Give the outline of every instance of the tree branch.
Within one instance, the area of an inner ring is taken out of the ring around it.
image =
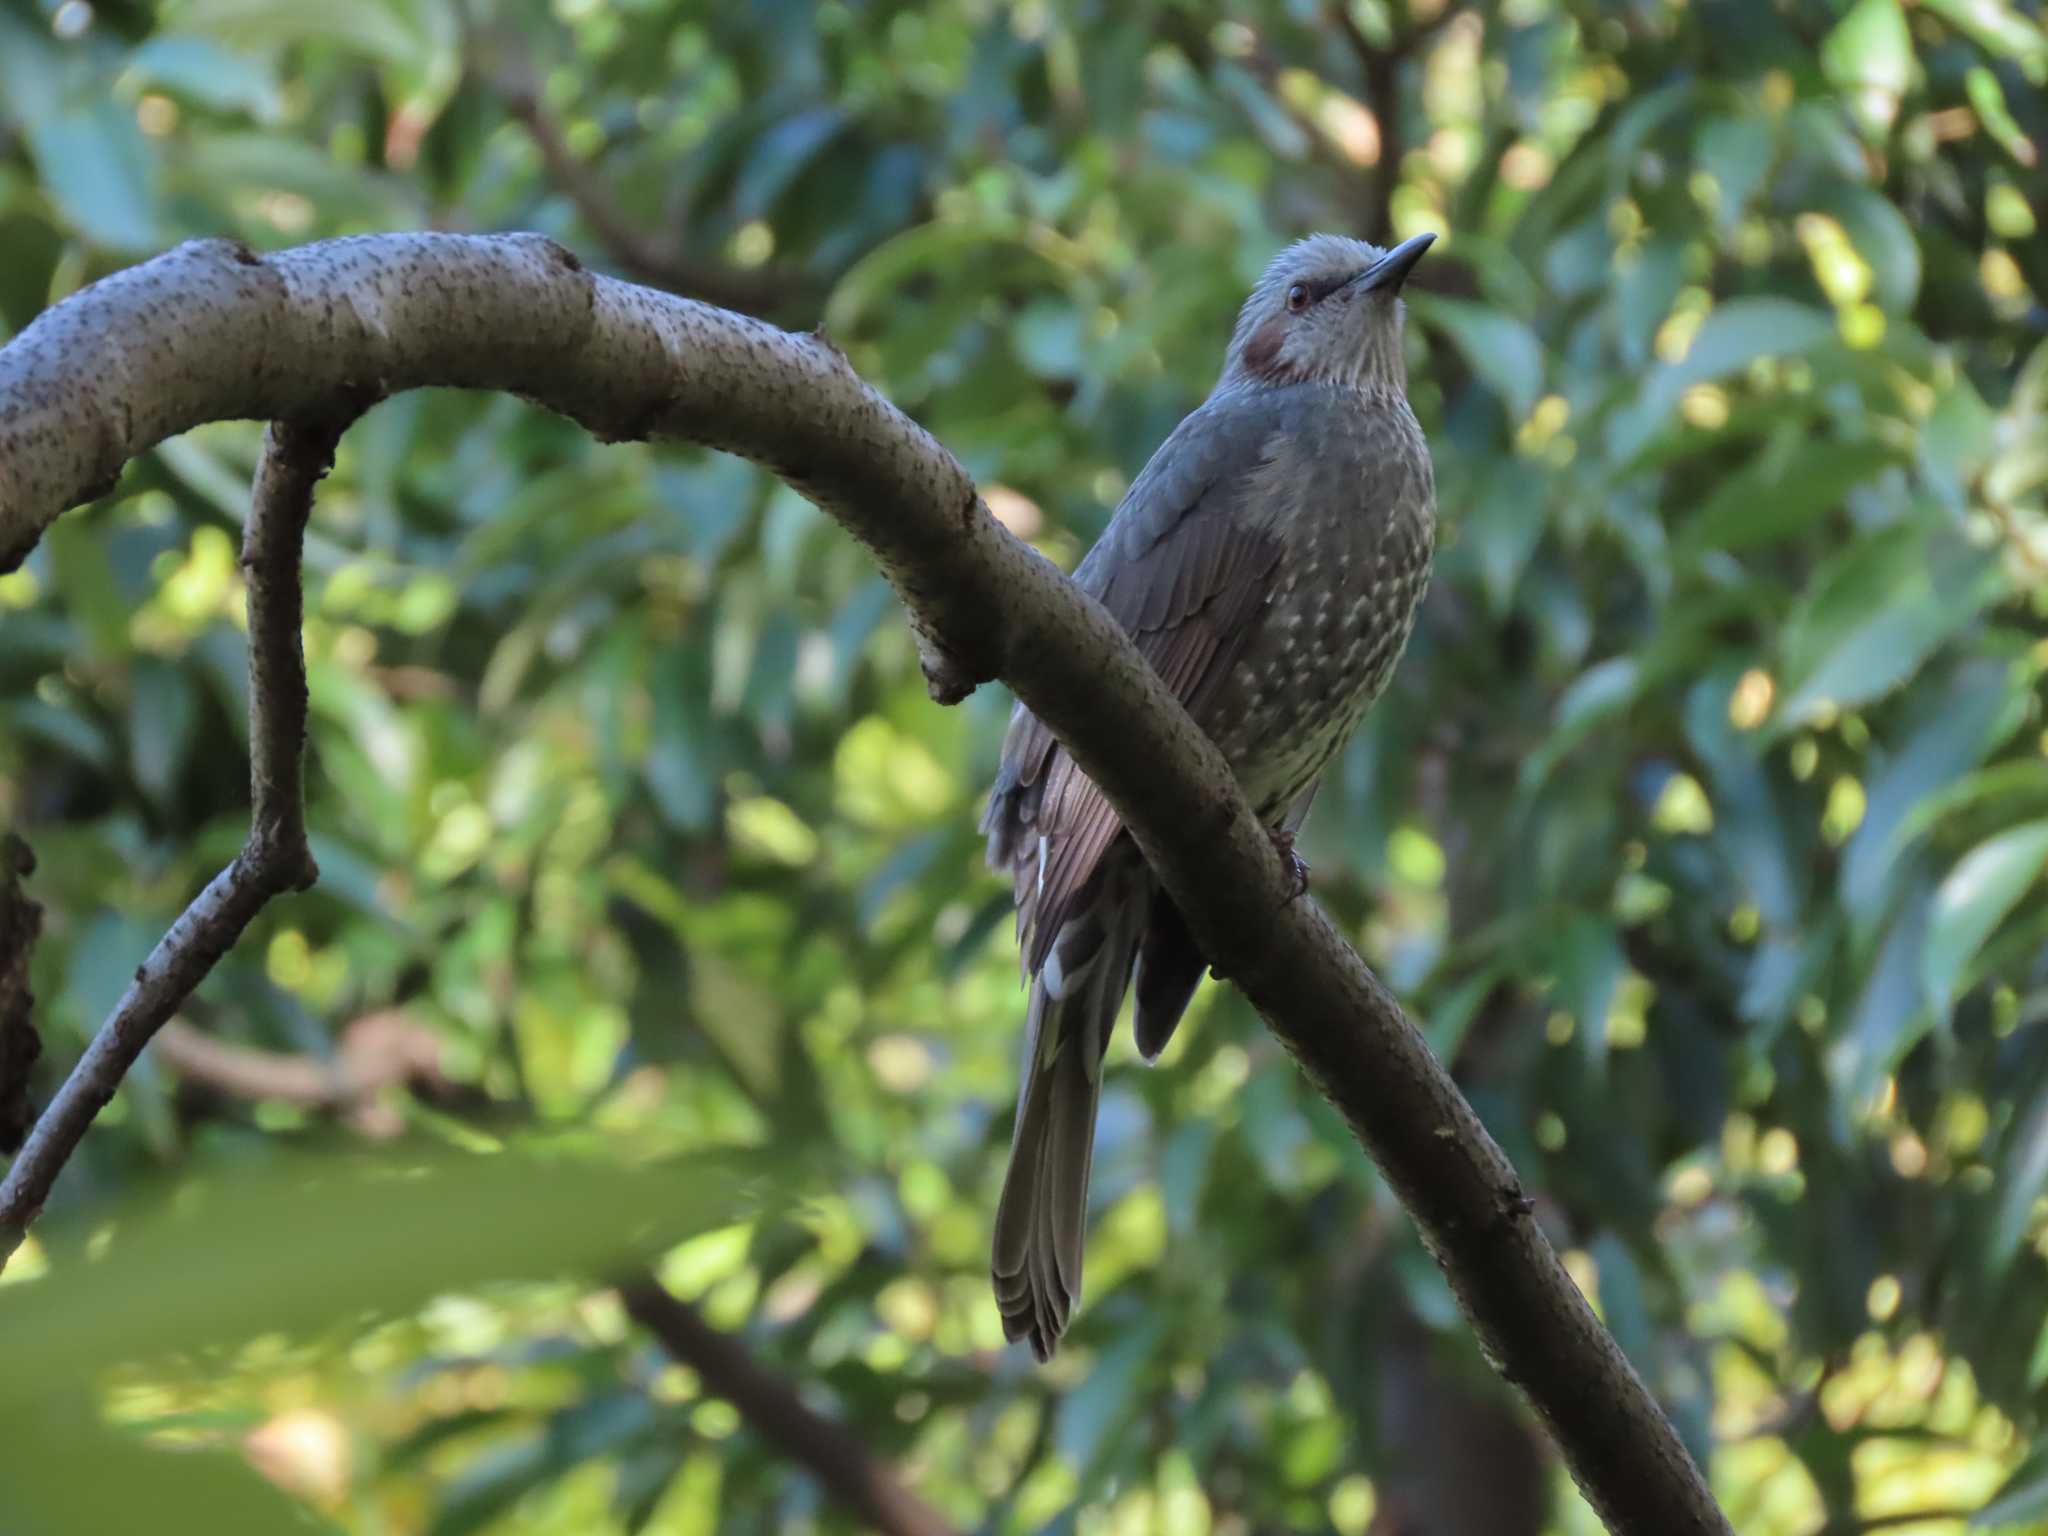
[[[376,1139],[396,1135],[403,1129],[403,1117],[379,1099],[385,1089],[408,1084],[430,1095],[446,1095],[449,1085],[441,1070],[442,1044],[433,1033],[396,1008],[361,1015],[342,1028],[333,1057],[267,1050],[222,1040],[174,1017],[162,1027],[152,1046],[155,1057],[185,1081],[235,1100],[281,1102],[307,1109],[340,1113],[356,1131]]]
[[[1457,6],[1450,0],[1427,23],[1397,22],[1394,40],[1384,47],[1374,42],[1357,22],[1348,0],[1331,0],[1325,10],[1346,41],[1359,64],[1365,103],[1373,114],[1379,133],[1379,157],[1368,186],[1362,234],[1375,243],[1392,244],[1392,198],[1399,184],[1406,148],[1400,98],[1400,71],[1410,58],[1456,14]]]
[[[252,825],[241,853],[197,897],[157,944],[24,1143],[0,1186],[0,1268],[15,1251],[92,1120],[111,1098],[148,1043],[274,895],[313,884],[317,871],[306,839],[302,779],[307,700],[301,635],[303,538],[314,487],[329,465],[340,434],[360,410],[358,392],[345,387],[298,418],[272,423],[258,467],[242,556],[248,587]],[[8,439],[19,422],[13,392],[0,384],[0,499],[18,457],[35,466],[35,447],[22,454]],[[62,429],[30,411],[31,443],[63,438]]]
[[[692,1307],[676,1298],[650,1277],[640,1277],[619,1287],[627,1313],[658,1340],[673,1358],[697,1371],[709,1393],[730,1403],[766,1443],[807,1469],[833,1498],[885,1536],[950,1536],[952,1528],[936,1511],[908,1489],[845,1426],[811,1409],[788,1383],[756,1362],[738,1340],[709,1326]]]
[[[18,1149],[31,1124],[30,1075],[43,1047],[34,1025],[28,967],[41,926],[42,908],[23,893],[20,882],[34,870],[34,858],[28,846],[12,833],[0,835],[0,1151]]]
[[[1227,764],[1103,609],[989,515],[960,464],[860,379],[830,343],[593,275],[544,238],[361,236],[259,258],[224,242],[194,243],[73,295],[0,350],[0,571],[14,566],[62,510],[107,490],[129,456],[208,419],[303,416],[373,383],[381,394],[428,385],[507,389],[572,417],[605,438],[676,437],[738,452],[773,469],[841,522],[872,551],[908,607],[932,696],[949,703],[998,675],[1056,732],[1118,811],[1216,969],[1240,987],[1379,1164],[1445,1271],[1490,1360],[1523,1390],[1611,1531],[1678,1536],[1729,1529],[1672,1427],[1557,1260],[1511,1167],[1399,1006],[1312,901],[1300,899]]]

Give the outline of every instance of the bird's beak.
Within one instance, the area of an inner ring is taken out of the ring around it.
[[[1349,281],[1363,292],[1384,291],[1390,294],[1398,292],[1412,269],[1437,238],[1434,233],[1425,233],[1411,238],[1389,251],[1376,262]]]

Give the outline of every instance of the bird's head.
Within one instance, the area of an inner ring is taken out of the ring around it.
[[[1240,311],[1222,378],[1225,384],[1273,385],[1316,379],[1347,384],[1404,387],[1402,306],[1397,296],[1408,274],[1436,237],[1420,234],[1388,250],[1343,236],[1317,233],[1286,248],[1274,258]]]

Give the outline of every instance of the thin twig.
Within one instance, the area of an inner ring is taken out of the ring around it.
[[[18,1247],[91,1122],[110,1100],[150,1040],[239,938],[272,896],[311,885],[318,873],[306,837],[302,777],[307,701],[302,641],[301,553],[314,487],[329,467],[338,438],[360,407],[345,405],[302,421],[271,424],[257,472],[242,559],[248,587],[252,822],[245,845],[233,862],[210,882],[159,941],[28,1137],[0,1185],[0,1268]]]
[[[405,1118],[386,1098],[386,1090],[401,1086],[444,1103],[454,1092],[442,1069],[442,1044],[434,1033],[395,1007],[362,1015],[342,1027],[333,1056],[274,1051],[222,1040],[175,1017],[162,1027],[152,1046],[153,1056],[185,1082],[234,1100],[279,1102],[340,1115],[360,1134],[381,1139],[401,1133]]]
[[[1974,1506],[1945,1506],[1867,1516],[1851,1516],[1830,1522],[1823,1527],[1818,1536],[1865,1536],[1870,1533],[1926,1522],[1945,1521],[1966,1522],[1979,1512]]]
[[[887,1536],[951,1536],[952,1528],[940,1514],[911,1491],[845,1425],[824,1416],[805,1403],[789,1383],[757,1362],[739,1340],[708,1325],[692,1307],[672,1295],[650,1277],[641,1277],[619,1288],[627,1312],[679,1362],[697,1371],[707,1391],[731,1404],[764,1441],[811,1472],[823,1489],[860,1519]]]
[[[1813,1384],[1790,1401],[1782,1412],[1750,1429],[1742,1438],[1748,1440],[1796,1438],[1820,1418],[1822,1395],[1828,1384],[1847,1363],[1847,1353],[1838,1351],[1823,1360]]]

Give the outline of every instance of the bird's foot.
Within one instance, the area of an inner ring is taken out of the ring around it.
[[[1306,893],[1309,887],[1310,868],[1296,850],[1296,835],[1292,830],[1277,828],[1271,831],[1270,836],[1276,852],[1286,865],[1294,883],[1293,899],[1297,899]]]

